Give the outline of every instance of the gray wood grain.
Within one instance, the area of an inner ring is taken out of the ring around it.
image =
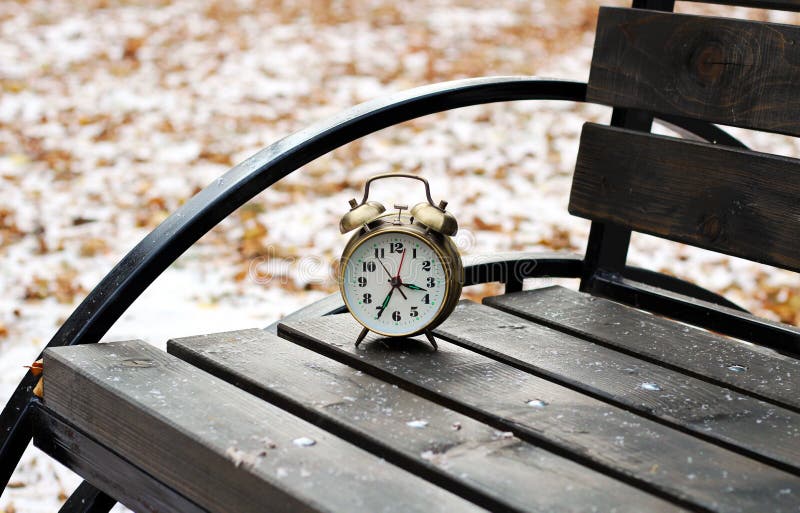
[[[800,361],[776,352],[685,325],[676,334],[674,322],[609,300],[555,286],[485,299],[486,304],[633,355],[681,370],[696,377],[743,392],[791,409],[796,412],[800,409]]]
[[[103,446],[49,410],[37,407],[34,424],[34,445],[48,455],[85,479],[84,483],[90,483],[116,501],[139,513],[207,513],[206,509],[201,508],[126,460],[116,453]],[[63,511],[75,512],[62,507]],[[74,491],[70,498],[74,498]]]
[[[738,6],[763,9],[769,9],[793,11],[800,11],[800,1],[796,0],[685,0],[685,1],[716,4]]]
[[[44,398],[46,407],[150,474],[204,508],[215,512],[308,511],[475,511],[479,508],[310,424],[168,354],[139,341],[54,348],[44,352]]]
[[[796,271],[800,269],[800,160],[587,123],[583,129],[568,210],[574,215],[613,223],[665,238]]]
[[[168,351],[193,365],[230,382],[406,469],[492,510],[558,512],[590,511],[594,508],[604,511],[672,511],[678,509],[673,505],[513,437],[504,438],[496,429],[357,370],[261,330],[245,330],[168,341]],[[408,426],[416,420],[420,427]]]
[[[454,343],[589,394],[725,447],[800,475],[800,414],[666,368],[486,306],[464,301],[458,306],[445,323],[436,329],[436,333]],[[673,336],[682,335],[684,326],[673,322]]]
[[[685,1],[716,4],[738,6],[753,8],[782,10],[793,11],[800,11],[800,1],[796,0],[685,0]]]
[[[587,93],[588,100],[615,106],[639,109],[700,119],[723,124],[800,136],[800,98],[795,87],[800,81],[800,27],[782,24],[621,8],[601,7]]]
[[[357,350],[352,344],[361,327],[347,314],[279,325],[279,335],[415,392],[448,407],[513,433],[520,438],[563,453],[576,461],[602,469],[606,473],[696,509],[707,511],[794,511],[800,508],[800,478],[703,441],[461,347],[442,342],[438,352],[431,351],[421,339],[380,339],[369,335]]]

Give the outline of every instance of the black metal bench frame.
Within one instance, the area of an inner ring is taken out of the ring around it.
[[[477,104],[525,100],[557,100],[586,103],[586,83],[522,77],[502,77],[464,80],[422,87],[356,106],[328,120],[319,123],[275,143],[236,166],[184,204],[128,253],[85,299],[53,337],[46,347],[97,343],[120,316],[163,271],[206,232],[246,202],[293,171],[332,150],[378,130],[425,115]],[[756,318],[718,294],[671,276],[625,265],[631,230],[614,224],[592,221],[586,255],[518,253],[468,259],[465,263],[465,286],[500,281],[507,292],[522,290],[523,279],[542,277],[580,278],[580,289],[739,338],[761,343],[796,355],[800,342],[797,332],[781,324]],[[29,374],[22,380],[0,416],[0,481],[5,487],[22,454],[34,435],[34,424],[54,426],[60,422],[39,407],[40,403],[31,392],[38,379]],[[712,123],[674,116],[660,116],[658,120],[688,138],[742,148],[746,146]],[[107,511],[115,502],[86,482],[82,484],[64,506],[64,511]],[[654,115],[638,110],[614,108],[610,125],[649,133]],[[339,294],[334,294],[290,315],[289,319],[301,319],[345,311]],[[673,0],[635,0],[632,6],[660,10],[673,10]],[[773,2],[775,8],[788,8],[783,2]]]

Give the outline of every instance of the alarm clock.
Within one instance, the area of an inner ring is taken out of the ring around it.
[[[340,220],[340,231],[344,234],[358,229],[346,245],[341,258],[339,277],[340,290],[347,309],[363,328],[356,341],[357,348],[369,331],[388,337],[409,337],[423,333],[436,350],[437,345],[431,331],[448,317],[458,303],[463,283],[463,263],[452,238],[457,233],[458,224],[454,216],[445,210],[448,202],[433,203],[427,179],[411,174],[391,173],[373,176],[366,181],[362,201],[350,200],[350,210]],[[379,179],[406,178],[418,180],[424,184],[427,202],[418,203],[409,211],[407,205],[394,205],[396,211],[388,213],[381,203],[368,200],[370,184]]]

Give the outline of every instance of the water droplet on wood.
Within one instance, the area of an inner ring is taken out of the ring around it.
[[[662,387],[656,383],[652,383],[648,382],[649,383],[642,383],[640,388],[650,391],[661,391]]]
[[[300,447],[308,447],[312,446],[316,444],[316,441],[310,438],[306,437],[302,437],[292,440],[293,444]]]

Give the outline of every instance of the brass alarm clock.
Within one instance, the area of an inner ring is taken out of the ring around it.
[[[463,265],[457,249],[451,238],[459,230],[455,216],[445,210],[447,203],[442,200],[438,205],[433,202],[427,180],[411,174],[392,173],[373,176],[367,180],[362,201],[350,200],[351,210],[344,215],[340,222],[341,233],[358,230],[347,243],[342,255],[339,277],[340,290],[346,307],[356,320],[364,326],[356,341],[357,347],[369,331],[391,337],[407,337],[424,333],[432,345],[438,348],[430,330],[442,323],[457,305],[463,282]],[[376,180],[401,177],[419,180],[424,184],[427,200],[414,206],[409,212],[406,205],[395,205],[396,212],[387,213],[383,205],[375,201],[368,201],[370,184]]]

